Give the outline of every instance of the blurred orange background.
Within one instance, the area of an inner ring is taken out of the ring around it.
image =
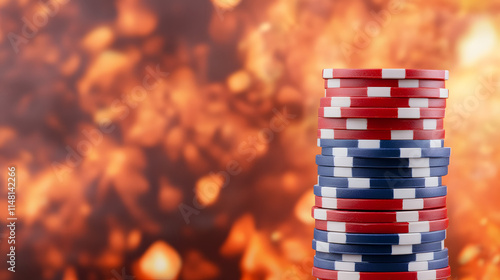
[[[7,182],[7,166],[17,166],[17,273],[0,269],[0,279],[126,280],[167,279],[311,279],[313,221],[309,214],[313,201],[312,187],[316,180],[315,154],[320,151],[316,146],[317,107],[323,91],[322,68],[421,68],[450,70],[445,145],[452,148],[451,167],[445,182],[449,189],[450,226],[447,240],[454,279],[500,279],[500,191],[498,187],[500,155],[499,133],[500,115],[500,1],[438,1],[220,0],[133,0],[103,1],[52,0],[46,1],[0,0],[0,38],[1,92],[0,145],[1,181]],[[5,229],[7,210],[6,183],[1,183],[0,218]],[[6,230],[2,230],[1,253],[7,253]]]

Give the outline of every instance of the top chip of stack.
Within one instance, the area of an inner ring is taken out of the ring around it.
[[[441,80],[448,80],[449,76],[449,70],[435,70],[413,69],[323,69],[323,79],[342,78],[374,79],[418,79]]]
[[[325,97],[320,101],[318,132],[318,144],[323,152],[315,158],[318,165],[318,184],[313,188],[316,198],[313,213],[316,223],[313,247],[317,252],[314,261],[313,275],[319,279],[342,279],[375,280],[382,279],[421,280],[444,279],[450,276],[447,249],[443,246],[448,222],[446,207],[446,195],[448,188],[442,185],[441,177],[447,175],[450,151],[443,146],[444,134],[443,118],[448,94],[445,83],[449,76],[447,70],[393,69],[324,69]]]

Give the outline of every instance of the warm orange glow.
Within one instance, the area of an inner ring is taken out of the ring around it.
[[[251,238],[255,231],[255,226],[254,221],[252,215],[246,214],[234,222],[231,230],[225,242],[221,248],[221,254],[225,256],[233,256],[242,253],[246,247],[248,242]]]
[[[140,259],[139,262],[139,272],[142,276],[141,279],[151,279],[149,280],[160,279],[171,280],[176,278],[180,271],[182,262],[180,257],[176,250],[166,243],[158,240],[157,242],[153,243]]]
[[[118,3],[118,15],[117,25],[120,32],[129,35],[146,35],[152,32],[155,27],[156,27],[157,21],[155,14],[147,9],[143,5],[139,4],[142,2],[131,0],[125,0]]]
[[[295,216],[302,222],[306,224],[312,225],[314,224],[314,220],[311,216],[311,205],[314,205],[314,193],[311,191],[306,191],[308,192],[304,193],[297,203],[294,210]]]
[[[237,6],[241,1],[242,0],[212,0],[212,3],[218,7],[218,8],[225,9],[231,9]]]
[[[447,241],[454,280],[500,280],[500,169],[500,66],[500,28],[499,5],[494,1],[346,1],[232,0],[186,1],[179,0],[53,1],[65,4],[15,50],[8,36],[13,33],[23,36],[24,17],[32,24],[34,13],[42,12],[41,1],[0,1],[5,16],[0,17],[0,59],[4,62],[0,100],[0,168],[15,164],[19,170],[18,215],[22,223],[17,236],[23,265],[31,269],[23,274],[10,275],[0,270],[0,279],[80,280],[111,279],[124,272],[138,280],[167,279],[233,279],[254,280],[311,279],[313,221],[310,210],[315,201],[312,189],[316,181],[316,138],[318,102],[324,94],[321,68],[415,68],[450,69],[445,145],[452,148],[451,166],[444,180],[449,189],[448,203],[450,222]],[[96,142],[95,134],[89,138],[88,131],[100,130],[106,122],[111,128]],[[143,98],[134,97],[134,88],[148,86]],[[4,229],[8,211],[0,211]],[[5,170],[0,173],[2,187],[7,181]],[[7,201],[0,198],[0,209],[7,209]],[[79,149],[84,146],[91,149],[82,155]],[[0,197],[7,197],[3,187]]]
[[[65,269],[64,276],[63,275],[63,280],[78,280],[78,279],[75,269],[70,267],[70,268]]]
[[[196,196],[200,203],[206,206],[213,204],[217,199],[219,195],[221,189],[224,182],[224,178],[219,175],[208,175],[201,178],[197,181],[195,189],[196,191]]]
[[[111,44],[114,38],[113,30],[108,26],[101,26],[96,28],[86,35],[82,42],[83,47],[90,51],[94,52],[103,50]]]
[[[459,262],[462,264],[466,264],[468,263],[475,258],[480,254],[480,248],[477,246],[471,245],[466,246],[461,252],[459,256]]]
[[[497,34],[493,22],[487,19],[480,19],[475,22],[466,36],[461,43],[460,47],[460,51],[461,59],[464,64],[471,64],[477,62],[481,59],[487,58],[494,49],[498,47],[497,42]]]
[[[240,93],[247,89],[251,84],[251,79],[247,72],[243,71],[239,71],[234,73],[228,78],[228,86],[230,90],[234,93]]]
[[[140,231],[138,230],[134,230],[130,232],[127,239],[127,246],[129,250],[133,250],[137,248],[140,244],[142,237],[142,235]]]
[[[161,180],[158,202],[159,205],[162,210],[169,212],[176,210],[178,206],[182,201],[183,196],[180,189],[170,185],[164,177]]]

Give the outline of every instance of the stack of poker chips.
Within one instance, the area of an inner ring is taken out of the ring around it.
[[[316,157],[318,168],[318,184],[314,186],[315,202],[312,212],[315,223],[313,247],[316,251],[312,275],[319,279],[362,280],[424,280],[445,279],[449,277],[448,251],[444,245],[448,223],[446,203],[447,187],[442,184],[442,178],[448,171],[450,149],[443,146],[445,133],[443,123],[448,92],[445,86],[449,71],[439,70],[389,69],[323,69],[326,96],[320,101],[318,129],[318,144],[321,148],[321,154]]]

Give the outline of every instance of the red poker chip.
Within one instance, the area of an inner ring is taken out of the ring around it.
[[[385,211],[416,210],[440,208],[446,206],[446,196],[414,199],[346,199],[325,197],[315,196],[315,205],[316,207],[332,209],[355,210],[370,210]]]
[[[324,79],[339,78],[344,78],[387,79],[423,79],[444,80],[448,80],[449,74],[449,70],[436,70],[414,69],[323,69],[322,73]]]
[[[411,88],[389,87],[358,87],[356,88],[329,88],[325,89],[325,97],[379,97],[402,98],[436,98],[441,99],[448,98],[449,91],[445,88]]]
[[[388,118],[411,119],[431,119],[444,118],[445,114],[445,109],[439,108],[365,108],[331,107],[320,107],[318,110],[318,117],[339,118]]]
[[[445,82],[441,80],[428,80],[406,79],[355,79],[343,78],[341,79],[325,79],[325,89],[332,88],[342,88],[365,87],[389,87],[412,88],[445,88]]]
[[[435,130],[437,129],[442,130],[444,127],[443,119],[421,119],[415,120],[388,118],[390,119],[380,118],[382,119],[366,118],[327,118],[319,117],[318,122],[318,129],[323,129],[357,130]]]
[[[321,230],[335,232],[358,233],[383,234],[404,233],[415,233],[439,231],[447,229],[449,220],[446,218],[444,219],[429,221],[406,222],[398,223],[354,223],[318,220],[315,221],[315,228]]]
[[[446,99],[440,98],[413,98],[391,97],[349,97],[338,96],[334,97],[325,97],[320,99],[320,107],[366,107],[389,108],[405,107],[416,108],[446,108]]]
[[[447,207],[426,210],[414,211],[403,211],[381,212],[348,211],[327,209],[317,207],[313,207],[311,211],[312,213],[312,217],[317,220],[344,222],[365,223],[398,223],[405,222],[428,221],[443,219],[447,217]]]
[[[312,274],[315,277],[322,280],[392,280],[430,280],[445,279],[451,276],[451,270],[449,266],[448,267],[440,269],[409,272],[360,272],[342,271],[330,270],[313,267]]]
[[[444,139],[445,135],[445,130],[348,130],[326,129],[318,129],[318,138],[323,139],[353,139],[360,140],[358,139],[379,140],[425,140]]]

